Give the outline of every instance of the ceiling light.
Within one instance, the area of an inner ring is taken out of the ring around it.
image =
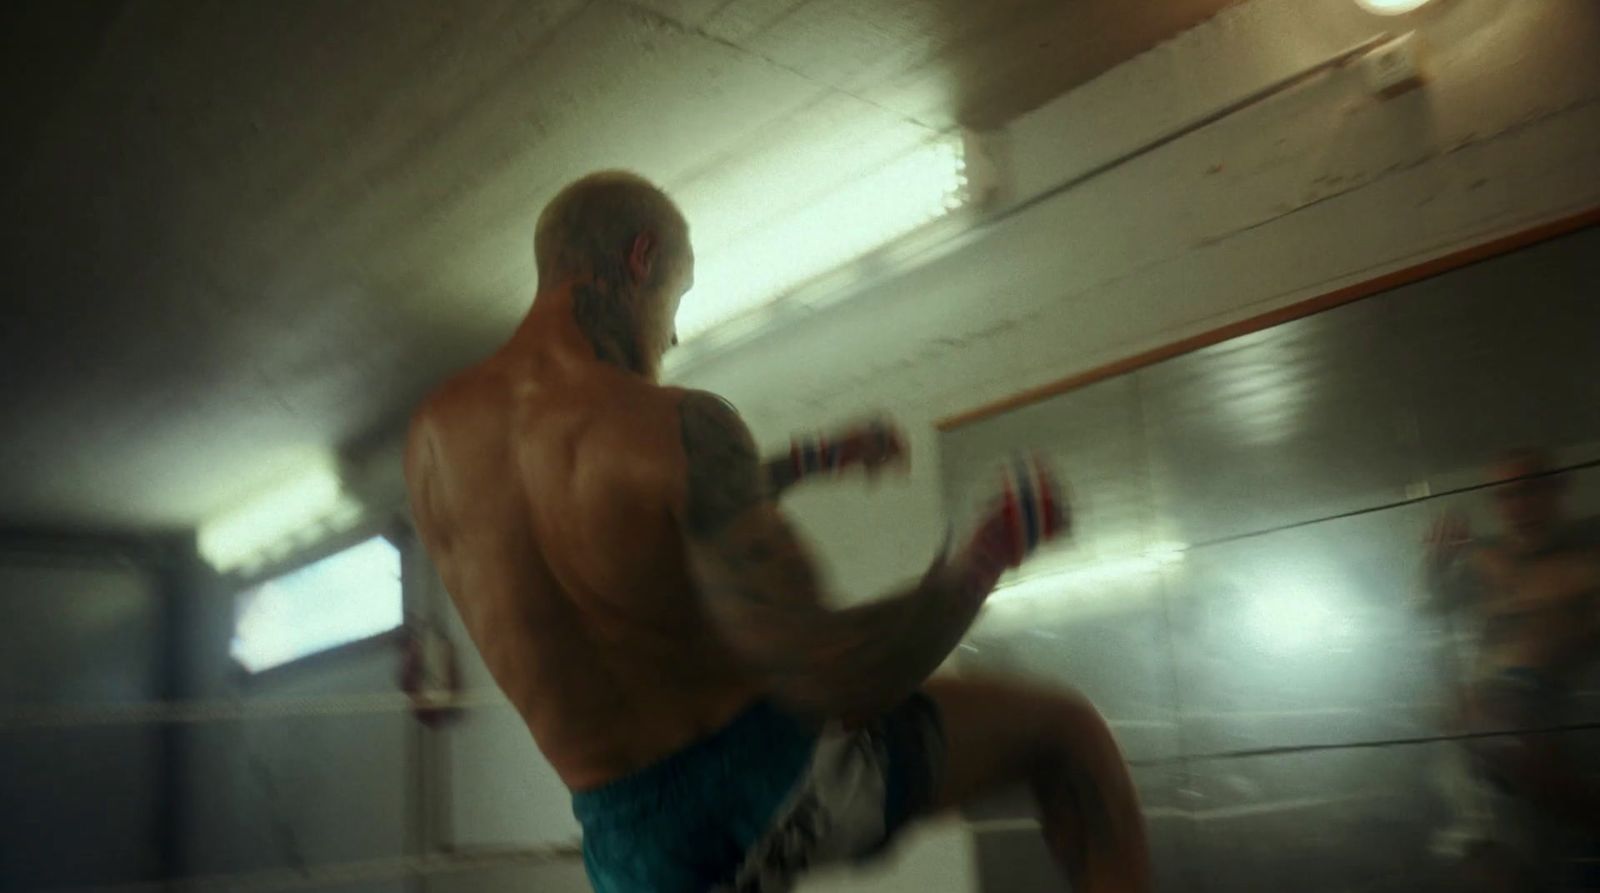
[[[687,340],[732,319],[769,305],[803,284],[858,259],[968,205],[968,173],[960,133],[935,139],[867,174],[815,198],[783,216],[781,222],[756,228],[712,249],[696,262],[695,287],[685,298],[676,319],[680,337]]]
[[[360,516],[360,505],[346,494],[334,459],[323,455],[232,509],[204,522],[198,530],[198,548],[203,558],[219,572],[249,570],[270,559],[285,557],[290,551],[334,530],[347,527]]]
[[[1355,0],[1362,8],[1372,13],[1380,15],[1398,15],[1413,11],[1431,1],[1429,0]]]

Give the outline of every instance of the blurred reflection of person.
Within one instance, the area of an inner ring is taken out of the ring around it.
[[[1494,506],[1503,532],[1495,538],[1474,538],[1463,516],[1451,514],[1437,519],[1428,531],[1424,569],[1426,603],[1435,610],[1460,610],[1475,620],[1478,646],[1468,665],[1464,695],[1456,713],[1457,730],[1465,733],[1469,782],[1463,804],[1465,825],[1454,832],[1462,841],[1463,869],[1478,890],[1600,889],[1600,786],[1574,761],[1570,736],[1536,731],[1560,725],[1567,717],[1571,687],[1600,653],[1600,553],[1595,536],[1563,516],[1564,477],[1552,473],[1548,456],[1537,450],[1519,450],[1503,456],[1492,468]]]

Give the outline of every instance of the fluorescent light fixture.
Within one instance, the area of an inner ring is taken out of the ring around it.
[[[235,628],[229,652],[247,671],[256,672],[397,628],[403,621],[401,557],[394,545],[379,536],[284,575],[245,590],[237,595]]]
[[[1431,1],[1429,0],[1355,0],[1364,10],[1380,15],[1397,15],[1413,11]]]
[[[1139,577],[1183,561],[1189,548],[1188,544],[1172,542],[1160,542],[1137,554],[1071,567],[1051,568],[1047,566],[1000,585],[990,600],[1002,599],[1013,601],[1045,596],[1055,596],[1066,590],[1093,584],[1103,584]]]
[[[968,204],[968,178],[963,140],[958,133],[936,139],[783,215],[780,222],[758,227],[713,248],[696,261],[695,287],[684,299],[677,318],[679,336],[685,341],[758,308],[767,306],[807,282],[850,263],[960,209]]]
[[[346,494],[333,457],[322,456],[233,509],[201,524],[198,534],[198,549],[207,562],[219,571],[249,570],[273,559],[280,558],[330,532],[350,526],[361,514],[360,505]]]

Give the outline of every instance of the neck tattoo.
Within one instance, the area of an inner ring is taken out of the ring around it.
[[[572,287],[572,298],[574,319],[594,350],[597,359],[634,373],[643,374],[645,369],[633,320],[623,302],[612,290],[596,284],[585,283]]]

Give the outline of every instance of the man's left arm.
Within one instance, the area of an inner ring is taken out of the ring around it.
[[[769,497],[775,500],[800,481],[822,476],[833,477],[860,467],[871,476],[887,465],[905,465],[908,456],[903,433],[886,420],[877,419],[847,427],[832,433],[798,435],[792,439],[788,452],[769,458],[763,464]]]

